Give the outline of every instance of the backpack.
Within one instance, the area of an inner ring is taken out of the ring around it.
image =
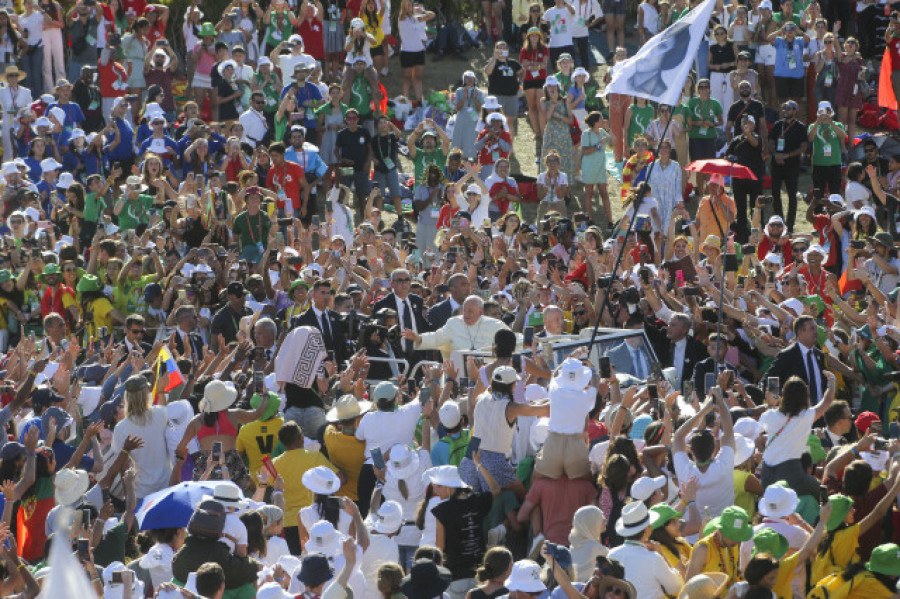
[[[855,577],[850,579],[849,581],[844,579],[841,572],[830,575],[824,578],[817,583],[807,595],[807,599],[842,599],[847,598],[855,582]]]
[[[450,465],[458,466],[466,453],[470,436],[470,431],[464,429],[460,434],[458,438],[454,438],[448,435],[440,439],[438,443],[446,443],[450,446],[449,461]]]

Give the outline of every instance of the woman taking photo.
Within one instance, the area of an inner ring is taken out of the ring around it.
[[[422,84],[425,63],[426,23],[435,18],[435,13],[423,9],[420,5],[414,4],[412,0],[402,0],[398,20],[398,28],[400,40],[400,61],[402,72],[401,92],[411,101],[421,103],[424,97]],[[409,95],[410,84],[412,84],[414,96]]]
[[[542,134],[544,130],[545,118],[541,108],[541,98],[545,81],[547,77],[547,70],[549,62],[549,51],[543,43],[543,35],[538,27],[534,26],[527,30],[525,42],[520,52],[519,62],[525,70],[525,74],[522,86],[525,93],[529,120],[535,137],[535,151],[537,155],[542,155]],[[534,11],[536,6],[539,19],[540,9],[538,5],[534,5],[531,10]]]
[[[475,156],[476,125],[484,103],[484,92],[476,87],[477,80],[474,71],[464,71],[463,76],[463,85],[456,90],[453,101],[454,108],[456,112],[456,123],[453,130],[452,147],[461,149],[464,158],[470,158]]]
[[[584,186],[584,209],[588,216],[588,220],[593,220],[592,204],[596,185],[603,208],[606,225],[611,226],[613,221],[607,183],[608,179],[606,157],[606,148],[614,144],[614,138],[609,131],[609,123],[605,120],[600,112],[593,112],[584,119],[589,130],[582,132],[581,143],[581,175]]]
[[[484,71],[488,79],[488,94],[496,98],[506,119],[512,138],[516,133],[516,121],[518,113],[518,96],[521,79],[523,75],[523,68],[520,63],[509,58],[509,47],[507,42],[501,40],[496,43],[493,54],[485,67]]]
[[[714,28],[715,43],[710,45],[707,57],[707,66],[710,72],[711,96],[718,101],[725,111],[731,107],[734,99],[733,91],[729,83],[729,73],[737,66],[737,51],[734,43],[727,38],[727,30],[724,26],[719,25]]]
[[[426,171],[426,184],[416,186],[413,199],[413,211],[417,215],[416,226],[416,239],[420,240],[420,246],[423,251],[428,248],[435,250],[435,239],[437,232],[437,224],[441,208],[445,197],[446,183],[441,168],[435,164],[430,164]]]

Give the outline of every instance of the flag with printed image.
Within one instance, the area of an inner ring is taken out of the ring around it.
[[[158,385],[163,366],[168,374],[168,380],[163,392],[167,393],[179,386],[184,384],[185,380],[181,373],[175,360],[166,347],[164,345],[160,350],[159,354],[157,358],[156,375],[152,393],[154,404],[158,403],[157,402]]]

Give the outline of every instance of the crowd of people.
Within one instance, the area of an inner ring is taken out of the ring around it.
[[[883,2],[718,2],[677,106],[601,91],[629,66],[628,58],[703,2],[584,0],[420,4],[411,0],[235,0],[220,12],[193,0],[180,8],[138,0],[25,0],[0,11],[0,206],[0,597],[40,596],[378,599],[641,599],[900,598],[900,156],[891,137],[856,125],[880,85],[900,86],[900,14]],[[447,90],[426,89],[425,67],[462,58]],[[727,171],[695,166],[724,155]],[[892,77],[876,77],[882,53]]]

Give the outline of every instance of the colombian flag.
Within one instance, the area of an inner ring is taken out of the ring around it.
[[[168,375],[168,382],[163,392],[168,392],[177,387],[185,382],[176,362],[165,346],[160,349],[157,360],[156,377],[152,393],[154,400],[154,404],[157,403],[157,387],[160,377],[163,364]]]

